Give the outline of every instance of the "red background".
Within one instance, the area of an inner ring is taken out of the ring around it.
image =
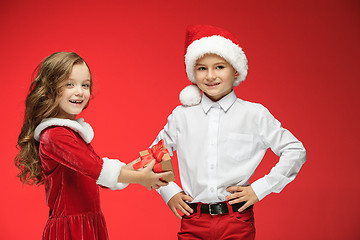
[[[257,239],[360,239],[359,220],[359,159],[358,155],[360,130],[359,126],[360,4],[359,0],[251,1],[178,1],[29,1],[1,0],[0,5],[0,49],[1,87],[0,100],[1,114],[2,194],[0,200],[0,239],[40,239],[48,214],[43,187],[22,185],[17,178],[13,160],[17,152],[15,146],[22,122],[25,99],[33,70],[42,59],[55,51],[75,51],[87,61],[92,70],[95,84],[94,98],[89,107],[82,115],[95,129],[94,147],[100,156],[107,156],[129,162],[136,158],[139,151],[149,146],[166,121],[173,108],[179,104],[178,94],[189,82],[186,78],[183,61],[185,28],[189,24],[210,24],[225,28],[237,35],[249,59],[249,73],[246,81],[234,90],[243,99],[264,104],[282,124],[303,142],[308,152],[308,159],[295,181],[290,184],[279,194],[271,194],[256,205]],[[101,190],[102,206],[106,218],[111,239],[175,239],[180,224],[156,192],[150,192],[140,186],[131,186],[122,191]],[[251,181],[262,176],[276,163],[277,157],[269,151]]]

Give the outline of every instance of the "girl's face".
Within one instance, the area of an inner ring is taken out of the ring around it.
[[[81,112],[87,104],[89,100],[90,96],[90,83],[91,85],[90,77],[90,73],[87,66],[83,63],[79,64],[75,64],[69,77],[69,78],[62,83],[61,90],[59,105],[60,111],[57,117],[60,118],[75,120],[77,114],[80,114]]]
[[[226,60],[219,56],[215,54],[208,54],[197,60],[195,67],[195,79],[198,87],[213,101],[217,101],[232,91],[233,85],[235,78],[239,76],[239,74]]]

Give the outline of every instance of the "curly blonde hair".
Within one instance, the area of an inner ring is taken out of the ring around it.
[[[32,185],[36,184],[36,185],[44,183],[44,176],[42,170],[39,152],[39,144],[34,138],[34,131],[38,124],[44,119],[58,116],[59,110],[59,98],[61,95],[62,82],[68,79],[75,64],[86,64],[89,70],[91,76],[90,70],[87,64],[80,56],[73,52],[58,52],[52,54],[44,59],[36,68],[33,75],[35,77],[31,84],[28,95],[26,99],[26,109],[22,128],[18,138],[17,147],[20,151],[15,158],[15,165],[21,171],[17,176],[19,177],[21,182]],[[90,76],[90,94],[92,94],[92,79]]]

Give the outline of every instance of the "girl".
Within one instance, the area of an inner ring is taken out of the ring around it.
[[[85,239],[89,240],[102,239],[108,239],[105,221],[100,206],[99,192],[98,185],[114,189],[123,189],[130,183],[138,183],[149,189],[167,185],[159,179],[170,173],[156,174],[152,172],[153,162],[146,168],[141,171],[134,171],[131,164],[127,165],[117,160],[105,158],[101,159],[94,151],[90,143],[94,136],[91,126],[81,118],[76,120],[76,115],[80,114],[89,104],[93,84],[90,70],[85,61],[75,53],[67,52],[58,52],[47,57],[36,69],[36,76],[31,85],[26,101],[26,109],[24,121],[18,140],[19,152],[15,159],[15,164],[20,170],[18,176],[23,183],[34,184],[45,184],[46,200],[49,210],[49,218],[43,234],[43,239]]]

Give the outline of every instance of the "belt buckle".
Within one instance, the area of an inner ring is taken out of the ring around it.
[[[209,214],[212,215],[216,215],[223,214],[222,208],[221,207],[221,203],[216,203],[218,204],[210,204],[208,205],[209,209]],[[213,213],[212,208],[213,207],[218,207],[219,209],[220,210],[216,213]]]

